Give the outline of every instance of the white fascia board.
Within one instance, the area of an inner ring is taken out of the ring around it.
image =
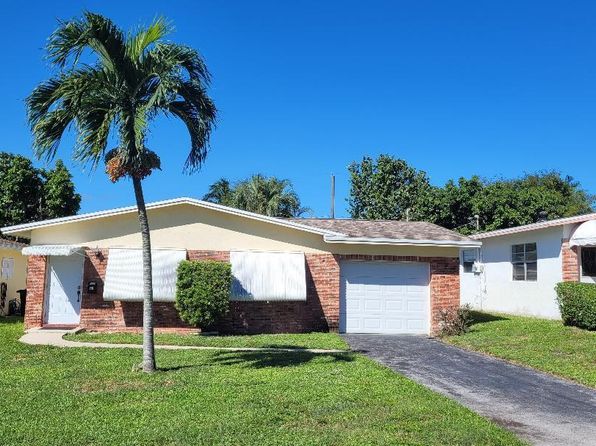
[[[325,242],[330,243],[353,244],[381,245],[410,246],[422,246],[445,247],[472,248],[481,247],[483,242],[471,240],[462,241],[452,240],[428,240],[406,239],[376,238],[355,237],[335,236],[326,235],[324,238]]]
[[[477,240],[514,234],[549,228],[569,224],[582,223],[591,220],[596,220],[596,213],[591,213],[582,215],[567,217],[524,225],[481,233],[471,235],[470,238]]]
[[[184,197],[179,198],[149,203],[146,206],[147,210],[155,209],[183,204],[187,204],[256,220],[320,235],[343,235],[343,234],[293,222],[282,219],[262,215],[209,202]],[[55,226],[70,223],[78,222],[119,215],[138,212],[136,206],[124,207],[53,219],[25,224],[10,226],[1,229],[2,233],[7,234],[14,234],[27,232],[35,229]]]

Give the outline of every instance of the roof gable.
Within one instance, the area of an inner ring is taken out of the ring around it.
[[[146,206],[147,210],[157,209],[182,205],[189,205],[276,225],[316,234],[323,236],[323,240],[327,243],[376,244],[456,247],[465,247],[480,246],[480,242],[476,241],[457,233],[433,224],[424,222],[411,222],[388,220],[312,219],[293,218],[289,219],[271,217],[196,199],[185,197],[149,203]],[[42,221],[7,227],[1,230],[6,234],[24,235],[33,230],[127,214],[137,213],[136,205],[119,208]]]

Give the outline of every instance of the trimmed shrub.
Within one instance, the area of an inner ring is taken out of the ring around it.
[[[596,330],[596,284],[573,282],[562,282],[557,284],[555,288],[557,295],[557,299],[564,324],[592,330]]]
[[[458,308],[442,309],[439,314],[439,336],[462,335],[468,332],[473,320],[471,316],[471,307],[467,304]]]
[[[182,261],[179,266],[177,272],[177,281],[176,300],[175,304],[181,319],[191,325],[204,329],[211,327],[229,311],[229,302],[232,277],[230,264],[216,261]]]

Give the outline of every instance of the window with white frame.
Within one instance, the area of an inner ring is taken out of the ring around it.
[[[524,244],[517,244],[512,246],[512,257],[511,261],[513,269],[513,281],[537,281],[537,247],[536,243],[526,243]]]
[[[0,274],[3,279],[9,279],[13,277],[14,271],[14,258],[10,257],[6,257],[2,259],[1,268]]]
[[[581,247],[581,258],[582,272],[582,276],[591,277],[596,277],[596,247]]]
[[[469,250],[463,250],[462,252],[462,256],[463,272],[468,273],[474,272],[473,271],[473,266],[477,259],[476,256],[476,250],[471,249]]]

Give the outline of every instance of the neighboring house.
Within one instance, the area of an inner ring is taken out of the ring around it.
[[[465,249],[461,250],[460,267],[462,304],[468,303],[476,309],[550,318],[560,318],[554,287],[560,281],[571,281],[596,282],[596,213],[547,221],[474,235],[472,238],[482,242],[482,247],[477,249]]]
[[[14,299],[20,302],[20,297],[17,291],[26,288],[26,267],[27,259],[21,254],[21,250],[26,246],[25,244],[0,238],[0,315],[4,315],[8,314],[9,306],[9,302]]]
[[[179,319],[174,307],[176,268],[181,259],[212,259],[231,263],[234,280],[229,314],[218,328],[223,332],[245,333],[326,330],[372,333],[431,333],[437,330],[440,310],[458,307],[459,301],[459,248],[480,246],[479,242],[432,224],[419,222],[273,218],[189,198],[181,198],[147,204],[151,228],[156,328],[172,330],[188,329]],[[27,315],[25,319],[27,328],[56,325],[79,326],[92,330],[139,330],[142,324],[142,300],[141,243],[135,206],[3,228],[4,233],[31,238],[31,245],[22,251],[29,256]]]

